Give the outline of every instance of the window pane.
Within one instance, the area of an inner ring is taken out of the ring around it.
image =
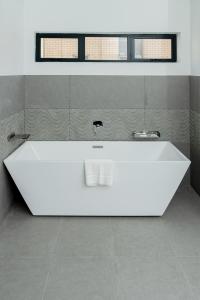
[[[41,58],[65,58],[74,59],[78,58],[78,39],[76,38],[42,38],[41,41]]]
[[[85,40],[85,60],[114,60],[112,61],[119,60],[127,60],[127,38],[115,37],[86,37]]]
[[[138,59],[171,59],[172,57],[172,51],[171,49],[172,43],[171,39],[135,39],[135,58]]]

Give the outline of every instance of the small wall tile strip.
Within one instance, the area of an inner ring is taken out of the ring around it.
[[[159,130],[161,133],[161,140],[169,140],[178,143],[189,143],[189,110],[146,110],[145,115],[146,120],[144,122],[144,109],[123,109],[119,110],[101,109],[33,109],[25,109],[25,131],[31,134],[31,139],[34,140],[114,140],[132,140],[132,132],[136,130],[143,130],[146,124],[147,130]],[[96,136],[94,133],[92,123],[95,120],[102,120],[104,124],[104,127],[99,129]]]

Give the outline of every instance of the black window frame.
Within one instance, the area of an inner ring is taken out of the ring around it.
[[[132,49],[131,54],[132,55],[131,58],[133,62],[177,62],[177,35],[175,34],[134,34],[134,36],[135,37],[131,38],[131,45]],[[171,41],[171,48],[172,58],[170,59],[145,59],[141,58],[141,59],[135,57],[135,40],[138,39],[170,39]]]
[[[38,62],[89,62],[87,63],[94,62],[110,62],[114,63],[119,62],[121,63],[136,62],[140,63],[153,62],[163,63],[170,62],[172,63],[177,62],[177,35],[175,34],[129,34],[123,33],[117,34],[110,33],[106,34],[100,33],[96,34],[90,33],[80,33],[82,34],[76,33],[36,33],[36,42],[35,61]],[[127,38],[127,60],[85,60],[85,37],[122,37]],[[41,38],[78,38],[78,58],[41,58]],[[172,43],[171,42],[172,50],[172,59],[139,59],[135,58],[135,47],[134,40],[137,39],[171,39]]]

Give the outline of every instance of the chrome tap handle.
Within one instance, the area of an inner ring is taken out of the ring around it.
[[[30,134],[16,134],[15,132],[11,132],[13,133],[9,134],[7,138],[8,142],[12,141],[13,140],[18,139],[27,140],[30,136]]]

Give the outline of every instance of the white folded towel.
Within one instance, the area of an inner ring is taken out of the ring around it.
[[[85,173],[86,185],[90,187],[98,186],[112,186],[113,182],[113,168],[114,164],[112,160],[100,160],[102,159],[97,160],[87,159],[89,160],[85,160]]]

